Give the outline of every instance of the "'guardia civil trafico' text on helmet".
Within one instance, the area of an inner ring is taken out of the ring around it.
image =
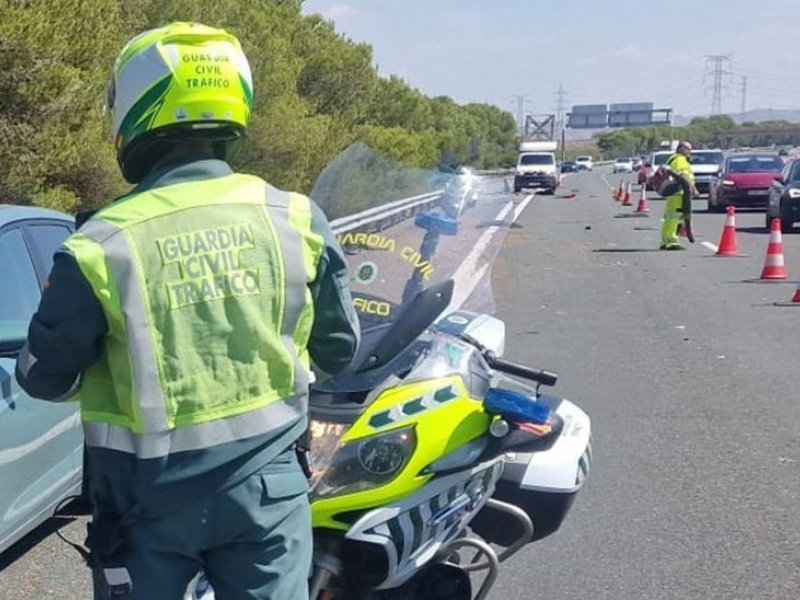
[[[112,116],[112,130],[119,164],[126,179],[134,184],[142,179],[169,145],[177,140],[203,139],[212,141],[215,153],[221,158],[228,158],[233,149],[244,136],[249,121],[253,96],[251,71],[238,39],[223,30],[199,24],[179,22],[144,32],[126,44],[117,59],[107,88],[106,105]]]

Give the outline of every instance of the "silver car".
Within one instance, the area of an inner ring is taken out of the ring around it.
[[[81,491],[83,442],[78,406],[74,403],[56,404],[33,399],[25,394],[17,385],[14,375],[16,357],[27,336],[28,322],[38,306],[42,290],[52,265],[53,255],[73,229],[73,218],[65,214],[40,208],[0,205],[0,516],[0,552],[4,551],[51,516],[55,507],[64,499]]]

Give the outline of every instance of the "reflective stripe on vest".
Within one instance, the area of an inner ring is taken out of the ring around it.
[[[307,393],[271,404],[265,407],[244,414],[168,431],[145,434],[137,434],[127,428],[101,422],[84,421],[83,425],[86,443],[88,447],[109,449],[136,455],[140,459],[160,458],[174,453],[209,448],[223,443],[246,439],[258,435],[270,436],[277,433],[288,424],[293,423],[299,415],[307,413]]]
[[[72,252],[103,307],[109,328],[101,358],[83,374],[80,397],[89,444],[157,457],[170,448],[196,449],[275,430],[305,414],[309,364],[306,347],[314,315],[308,283],[314,278],[324,242],[310,230],[311,214],[307,197],[278,190],[255,177],[234,174],[226,177],[159,188],[119,201],[102,210],[65,243],[66,250]]]

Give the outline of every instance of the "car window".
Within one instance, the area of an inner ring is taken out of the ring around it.
[[[671,155],[666,153],[664,154],[657,154],[653,156],[653,161],[651,162],[655,165],[660,165],[665,164],[670,156]]]
[[[691,164],[696,165],[717,165],[723,162],[723,152],[696,152],[691,155],[690,160]]]
[[[34,251],[37,258],[41,263],[48,274],[51,269],[53,262],[53,256],[58,249],[71,232],[66,226],[48,224],[46,225],[32,225],[28,227],[28,232],[31,238]]]
[[[530,154],[526,155],[520,155],[520,164],[525,165],[550,165],[554,164],[554,157],[549,155],[543,155]]]
[[[755,173],[778,172],[782,171],[783,163],[779,157],[760,156],[758,157],[738,157],[729,159],[729,167],[728,171],[731,173]]]
[[[0,323],[5,323],[11,326],[29,322],[31,317],[37,308],[41,292],[32,261],[20,230],[16,228],[0,233],[0,271],[3,283],[2,292],[0,296]]]

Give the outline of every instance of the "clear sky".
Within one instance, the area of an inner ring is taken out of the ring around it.
[[[447,95],[459,103],[488,102],[517,114],[517,96],[525,96],[525,114],[554,113],[559,85],[564,85],[566,110],[575,104],[601,104],[621,102],[654,102],[657,108],[671,108],[679,115],[706,115],[712,110],[714,77],[708,55],[731,55],[723,64],[722,108],[724,113],[739,114],[745,87],[746,108],[800,108],[800,0],[624,0],[304,0],[304,13],[320,13],[335,22],[337,30],[354,40],[372,45],[375,63],[382,75],[396,74],[428,96]]]

